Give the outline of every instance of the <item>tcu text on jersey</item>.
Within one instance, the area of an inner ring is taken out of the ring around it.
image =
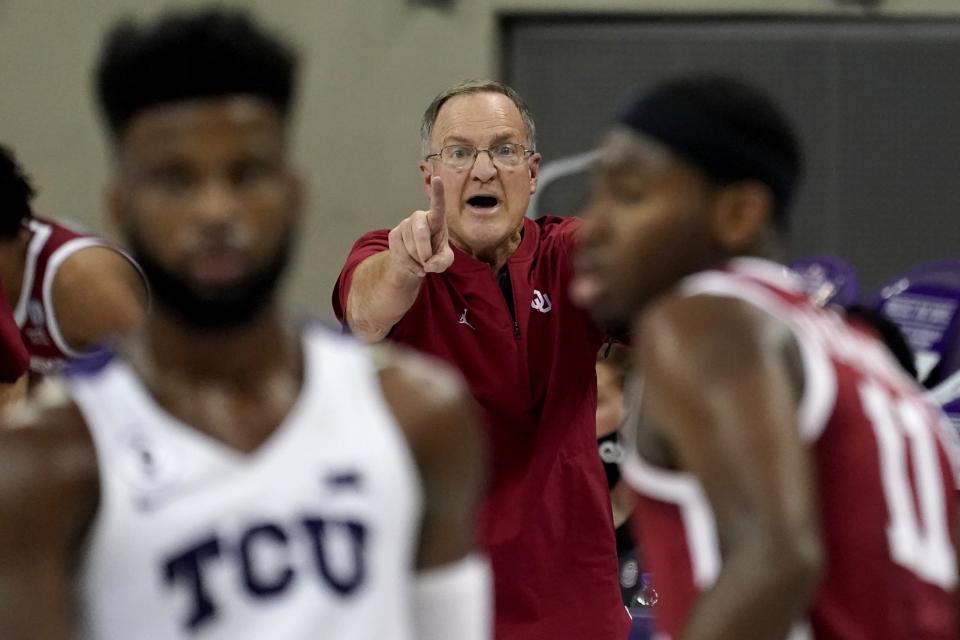
[[[161,569],[164,581],[172,588],[186,590],[189,609],[183,617],[183,626],[194,631],[218,614],[218,594],[209,588],[205,573],[219,563],[233,563],[236,577],[235,590],[252,598],[269,599],[282,595],[295,580],[318,579],[340,597],[348,597],[363,583],[366,571],[364,551],[367,528],[358,521],[326,519],[321,517],[304,517],[297,521],[283,523],[263,521],[246,526],[234,539],[212,533],[163,560]],[[290,560],[292,545],[304,546],[313,560],[313,566],[295,566]],[[333,549],[346,552],[332,557]],[[268,555],[274,560],[269,563],[264,560]]]

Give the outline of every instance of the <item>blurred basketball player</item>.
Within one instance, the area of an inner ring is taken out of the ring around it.
[[[957,637],[956,503],[942,417],[876,338],[807,301],[801,281],[769,258],[776,254],[788,204],[801,171],[800,153],[788,123],[764,95],[739,81],[705,75],[667,81],[629,105],[601,147],[573,293],[602,320],[635,320],[637,424],[633,425],[623,474],[641,495],[635,522],[644,556],[660,596],[656,612],[662,637],[686,639],[809,638],[944,640]]]
[[[96,86],[112,137],[117,172],[111,188],[112,215],[147,272],[156,295],[155,309],[122,357],[67,382],[68,396],[34,411],[22,428],[0,432],[0,634],[5,640],[87,638],[102,640],[231,639],[479,639],[489,637],[489,577],[486,563],[473,553],[472,518],[481,473],[474,416],[468,394],[446,367],[394,351],[369,349],[320,330],[297,330],[282,319],[275,294],[297,227],[302,189],[286,158],[296,58],[287,45],[263,31],[245,15],[224,9],[165,15],[150,26],[123,23],[112,30],[99,61]]]
[[[10,150],[0,145],[0,275],[5,293],[5,303],[11,307],[23,343],[29,354],[29,368],[34,377],[59,372],[71,360],[85,357],[114,338],[133,330],[143,321],[147,304],[147,289],[138,267],[125,254],[98,237],[76,231],[55,221],[35,216],[31,204],[35,191]]]

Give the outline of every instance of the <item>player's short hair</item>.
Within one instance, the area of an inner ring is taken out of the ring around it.
[[[245,94],[262,98],[275,106],[285,121],[288,117],[295,94],[295,78],[298,56],[290,45],[262,29],[246,11],[216,7],[195,11],[173,11],[161,15],[152,23],[140,24],[129,18],[118,22],[106,36],[95,70],[96,93],[102,113],[113,137],[118,139],[132,118],[146,108],[190,99]]]
[[[519,94],[511,87],[499,81],[482,79],[464,81],[442,92],[436,96],[425,111],[421,121],[420,132],[421,151],[423,156],[431,154],[430,139],[434,125],[440,110],[445,103],[456,96],[486,93],[498,93],[506,96],[515,104],[522,118],[529,147],[532,151],[536,149],[536,129],[532,113],[529,107]]]
[[[803,157],[798,139],[786,116],[770,97],[759,89],[739,79],[715,74],[697,74],[664,81],[627,106],[621,114],[620,121],[627,126],[658,139],[683,157],[701,168],[708,177],[721,184],[747,179],[755,179],[769,186],[774,196],[774,219],[781,227],[786,225],[786,213],[793,194],[803,172]]]
[[[35,196],[35,192],[28,178],[18,164],[12,150],[0,144],[0,213],[0,237],[14,237],[22,227],[24,222],[33,217],[31,200]]]

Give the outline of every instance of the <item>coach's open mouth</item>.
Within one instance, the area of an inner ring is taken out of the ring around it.
[[[478,214],[490,214],[497,211],[501,201],[496,197],[492,195],[483,195],[476,195],[467,199],[466,203],[471,211]]]

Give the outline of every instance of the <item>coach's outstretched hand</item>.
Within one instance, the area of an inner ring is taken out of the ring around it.
[[[422,278],[428,273],[442,273],[453,263],[454,255],[450,246],[445,214],[444,186],[440,178],[435,176],[430,183],[430,210],[418,210],[403,220],[388,233],[390,261],[396,266]]]

